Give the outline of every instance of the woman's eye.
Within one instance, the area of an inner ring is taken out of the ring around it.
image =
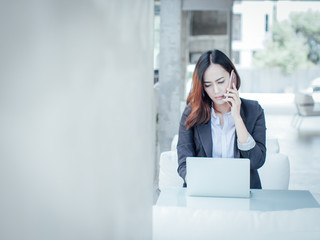
[[[222,80],[224,81],[219,81],[218,84],[222,84],[226,81]]]
[[[212,85],[205,85],[205,87],[210,87]]]

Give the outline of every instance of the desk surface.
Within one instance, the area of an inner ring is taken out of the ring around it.
[[[238,210],[246,210],[269,211],[291,210],[305,208],[320,208],[319,204],[309,191],[301,190],[271,190],[251,189],[251,194],[250,198],[232,198],[210,197],[191,197],[186,195],[186,188],[179,188],[175,189],[162,189],[156,205],[161,206],[174,206],[187,207],[201,209],[215,209]]]

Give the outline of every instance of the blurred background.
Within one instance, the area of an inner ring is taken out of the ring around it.
[[[290,156],[290,189],[308,189],[320,202],[320,160],[319,87],[320,1],[253,1],[209,0],[76,0],[13,0],[0,2],[0,233],[0,239],[138,239],[152,239],[152,207],[158,196],[159,157],[162,152],[170,150],[172,141],[177,133],[182,110],[191,87],[191,79],[195,64],[202,52],[215,48],[224,51],[235,63],[242,79],[241,96],[258,100],[265,110],[268,137],[279,139],[281,152]]]

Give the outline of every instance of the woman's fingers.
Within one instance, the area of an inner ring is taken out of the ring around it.
[[[241,104],[241,101],[237,90],[233,90],[225,94],[225,99],[223,99],[227,102],[231,102],[232,104],[232,106]]]
[[[226,93],[225,96],[225,97],[238,98],[239,98],[239,96],[237,92],[228,92],[230,93]]]
[[[227,88],[227,93],[235,93],[235,94],[239,95],[239,94],[238,90],[233,88],[229,88],[228,90]]]
[[[231,102],[232,104],[233,107],[235,103],[235,100],[234,99],[230,97],[226,97],[225,99],[222,99],[226,102]]]

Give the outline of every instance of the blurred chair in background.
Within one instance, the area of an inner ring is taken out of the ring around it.
[[[297,113],[294,116],[291,123],[294,127],[299,129],[301,125],[303,120],[305,117],[316,116],[320,116],[320,102],[316,102],[315,100],[317,93],[319,96],[320,92],[316,93],[303,92],[301,91],[297,93],[296,92],[294,101],[297,109]]]

